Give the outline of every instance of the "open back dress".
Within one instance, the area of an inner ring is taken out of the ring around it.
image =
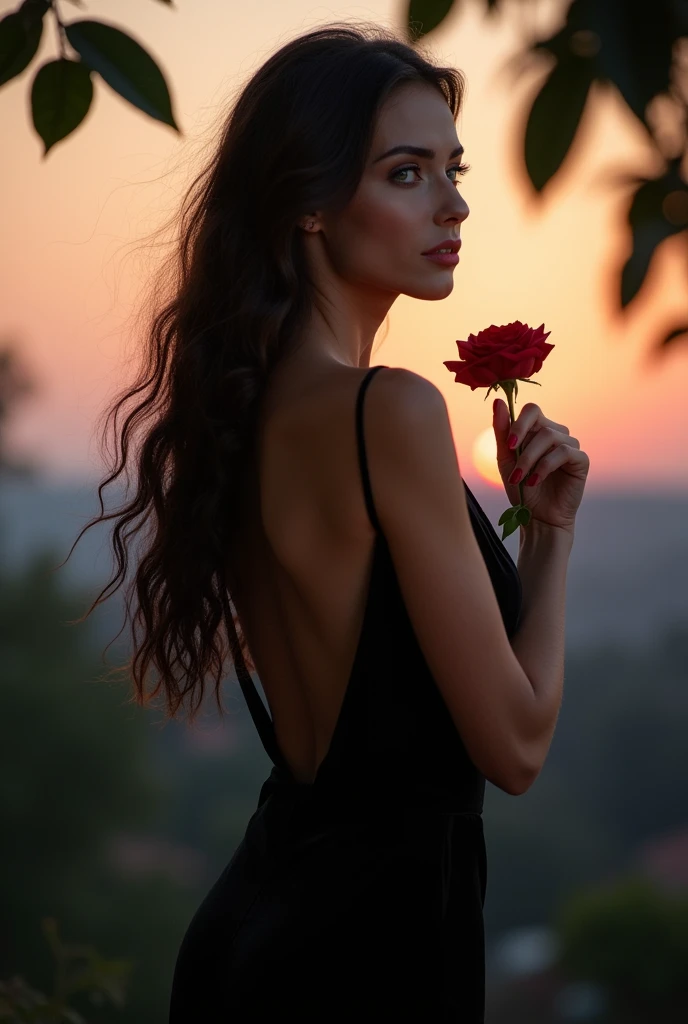
[[[312,783],[296,782],[277,744],[272,720],[243,662],[237,664],[237,673],[251,716],[273,765],[238,848],[190,921],[178,954],[172,984],[169,1024],[232,1024],[287,1019],[309,1024],[360,1020],[484,1024],[485,952],[483,913],[488,871],[482,818],[485,778],[471,761],[422,653],[402,597],[388,545],[377,518],[367,463],[363,426],[363,399],[378,365],[364,376],[357,395],[355,421],[361,478],[368,514],[376,533],[367,601],[356,655],[330,747]],[[522,593],[517,567],[464,480],[471,522],[498,601],[509,639],[518,627]]]

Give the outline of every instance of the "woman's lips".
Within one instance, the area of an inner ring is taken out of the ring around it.
[[[459,253],[431,253],[427,254],[423,254],[423,257],[439,264],[447,266],[452,266],[456,264],[460,261],[460,257]]]

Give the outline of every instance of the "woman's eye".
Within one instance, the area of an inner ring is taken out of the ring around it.
[[[401,184],[407,184],[411,182],[405,181],[398,181],[400,180],[396,177],[401,174],[405,174],[412,171],[417,171],[419,168],[412,166],[398,169],[390,173],[390,180],[395,181]]]
[[[402,185],[411,185],[415,183],[411,181],[400,181],[397,176],[403,174],[414,171],[419,173],[420,169],[417,165],[411,165],[406,167],[400,168],[390,174],[390,179]],[[459,177],[466,173],[470,168],[470,164],[463,164],[459,165],[455,165],[447,170],[455,171]],[[458,184],[458,178],[451,179]]]
[[[462,165],[457,165],[451,168],[451,170],[455,170],[460,177],[467,173],[470,169],[470,164],[460,164]]]

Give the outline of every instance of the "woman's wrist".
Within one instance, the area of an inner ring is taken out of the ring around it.
[[[531,519],[528,525],[520,527],[519,554],[523,551],[552,549],[557,551],[570,552],[574,539],[574,529],[569,529],[544,523],[535,519]]]

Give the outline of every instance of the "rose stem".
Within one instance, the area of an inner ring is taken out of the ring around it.
[[[513,394],[515,383],[514,381],[508,381],[506,387],[502,383],[502,386],[507,395],[508,404],[511,424],[513,425],[516,417],[514,409]],[[524,503],[523,498],[523,489],[524,483],[522,480],[518,485],[520,501],[522,507]],[[520,444],[515,447],[514,451],[516,455],[516,460],[520,456],[521,450],[521,446]]]

